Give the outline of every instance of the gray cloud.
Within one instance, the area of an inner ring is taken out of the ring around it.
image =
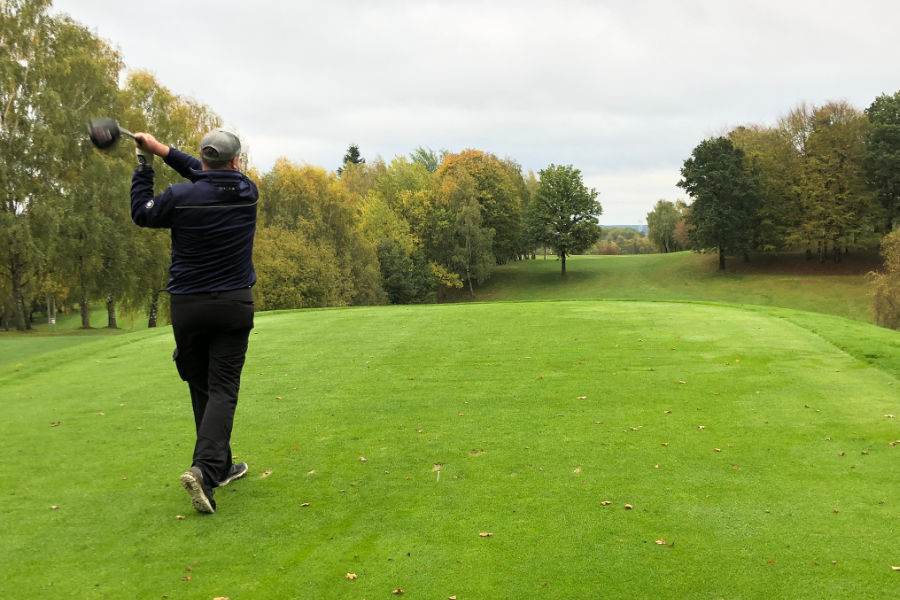
[[[660,1],[429,1],[231,2],[158,0],[139,12],[113,8],[104,0],[56,0],[54,6],[120,47],[129,68],[150,70],[171,90],[209,105],[244,137],[254,163],[265,172],[280,155],[296,162],[336,168],[349,142],[357,142],[366,158],[403,156],[419,145],[455,151],[473,147],[516,159],[525,169],[537,171],[551,163],[575,165],[601,193],[605,223],[641,222],[656,200],[683,197],[676,184],[681,163],[701,140],[743,123],[770,123],[801,102],[847,100],[859,108],[900,87],[894,40],[900,19],[900,5],[887,0],[838,0]]]

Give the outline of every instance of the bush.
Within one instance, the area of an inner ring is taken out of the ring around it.
[[[873,272],[869,274],[874,284],[873,289],[873,309],[875,321],[879,325],[893,329],[900,329],[900,232],[895,232],[884,237],[881,243],[881,253],[884,260],[884,273]]]

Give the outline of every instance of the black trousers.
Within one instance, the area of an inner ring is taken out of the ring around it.
[[[237,290],[196,294],[172,294],[171,299],[171,314],[176,347],[174,358],[179,375],[189,384],[196,428],[196,438],[192,466],[200,467],[206,484],[213,487],[227,476],[232,464],[230,441],[240,385],[240,379],[253,322],[254,306],[251,288]]]

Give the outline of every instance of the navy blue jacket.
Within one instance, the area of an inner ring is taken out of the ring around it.
[[[150,168],[134,170],[131,188],[131,213],[133,221],[141,227],[170,228],[172,241],[170,275],[167,291],[173,294],[184,294],[233,290],[252,286],[256,281],[252,255],[257,216],[258,191],[256,185],[242,173],[232,170],[201,170],[200,160],[171,147],[165,162],[189,181],[170,186],[160,195],[153,197],[154,172]]]

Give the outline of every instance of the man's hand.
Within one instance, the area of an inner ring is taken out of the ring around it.
[[[138,155],[149,153],[152,160],[152,154],[164,158],[169,154],[169,146],[163,144],[157,141],[152,134],[144,132],[134,134]]]

